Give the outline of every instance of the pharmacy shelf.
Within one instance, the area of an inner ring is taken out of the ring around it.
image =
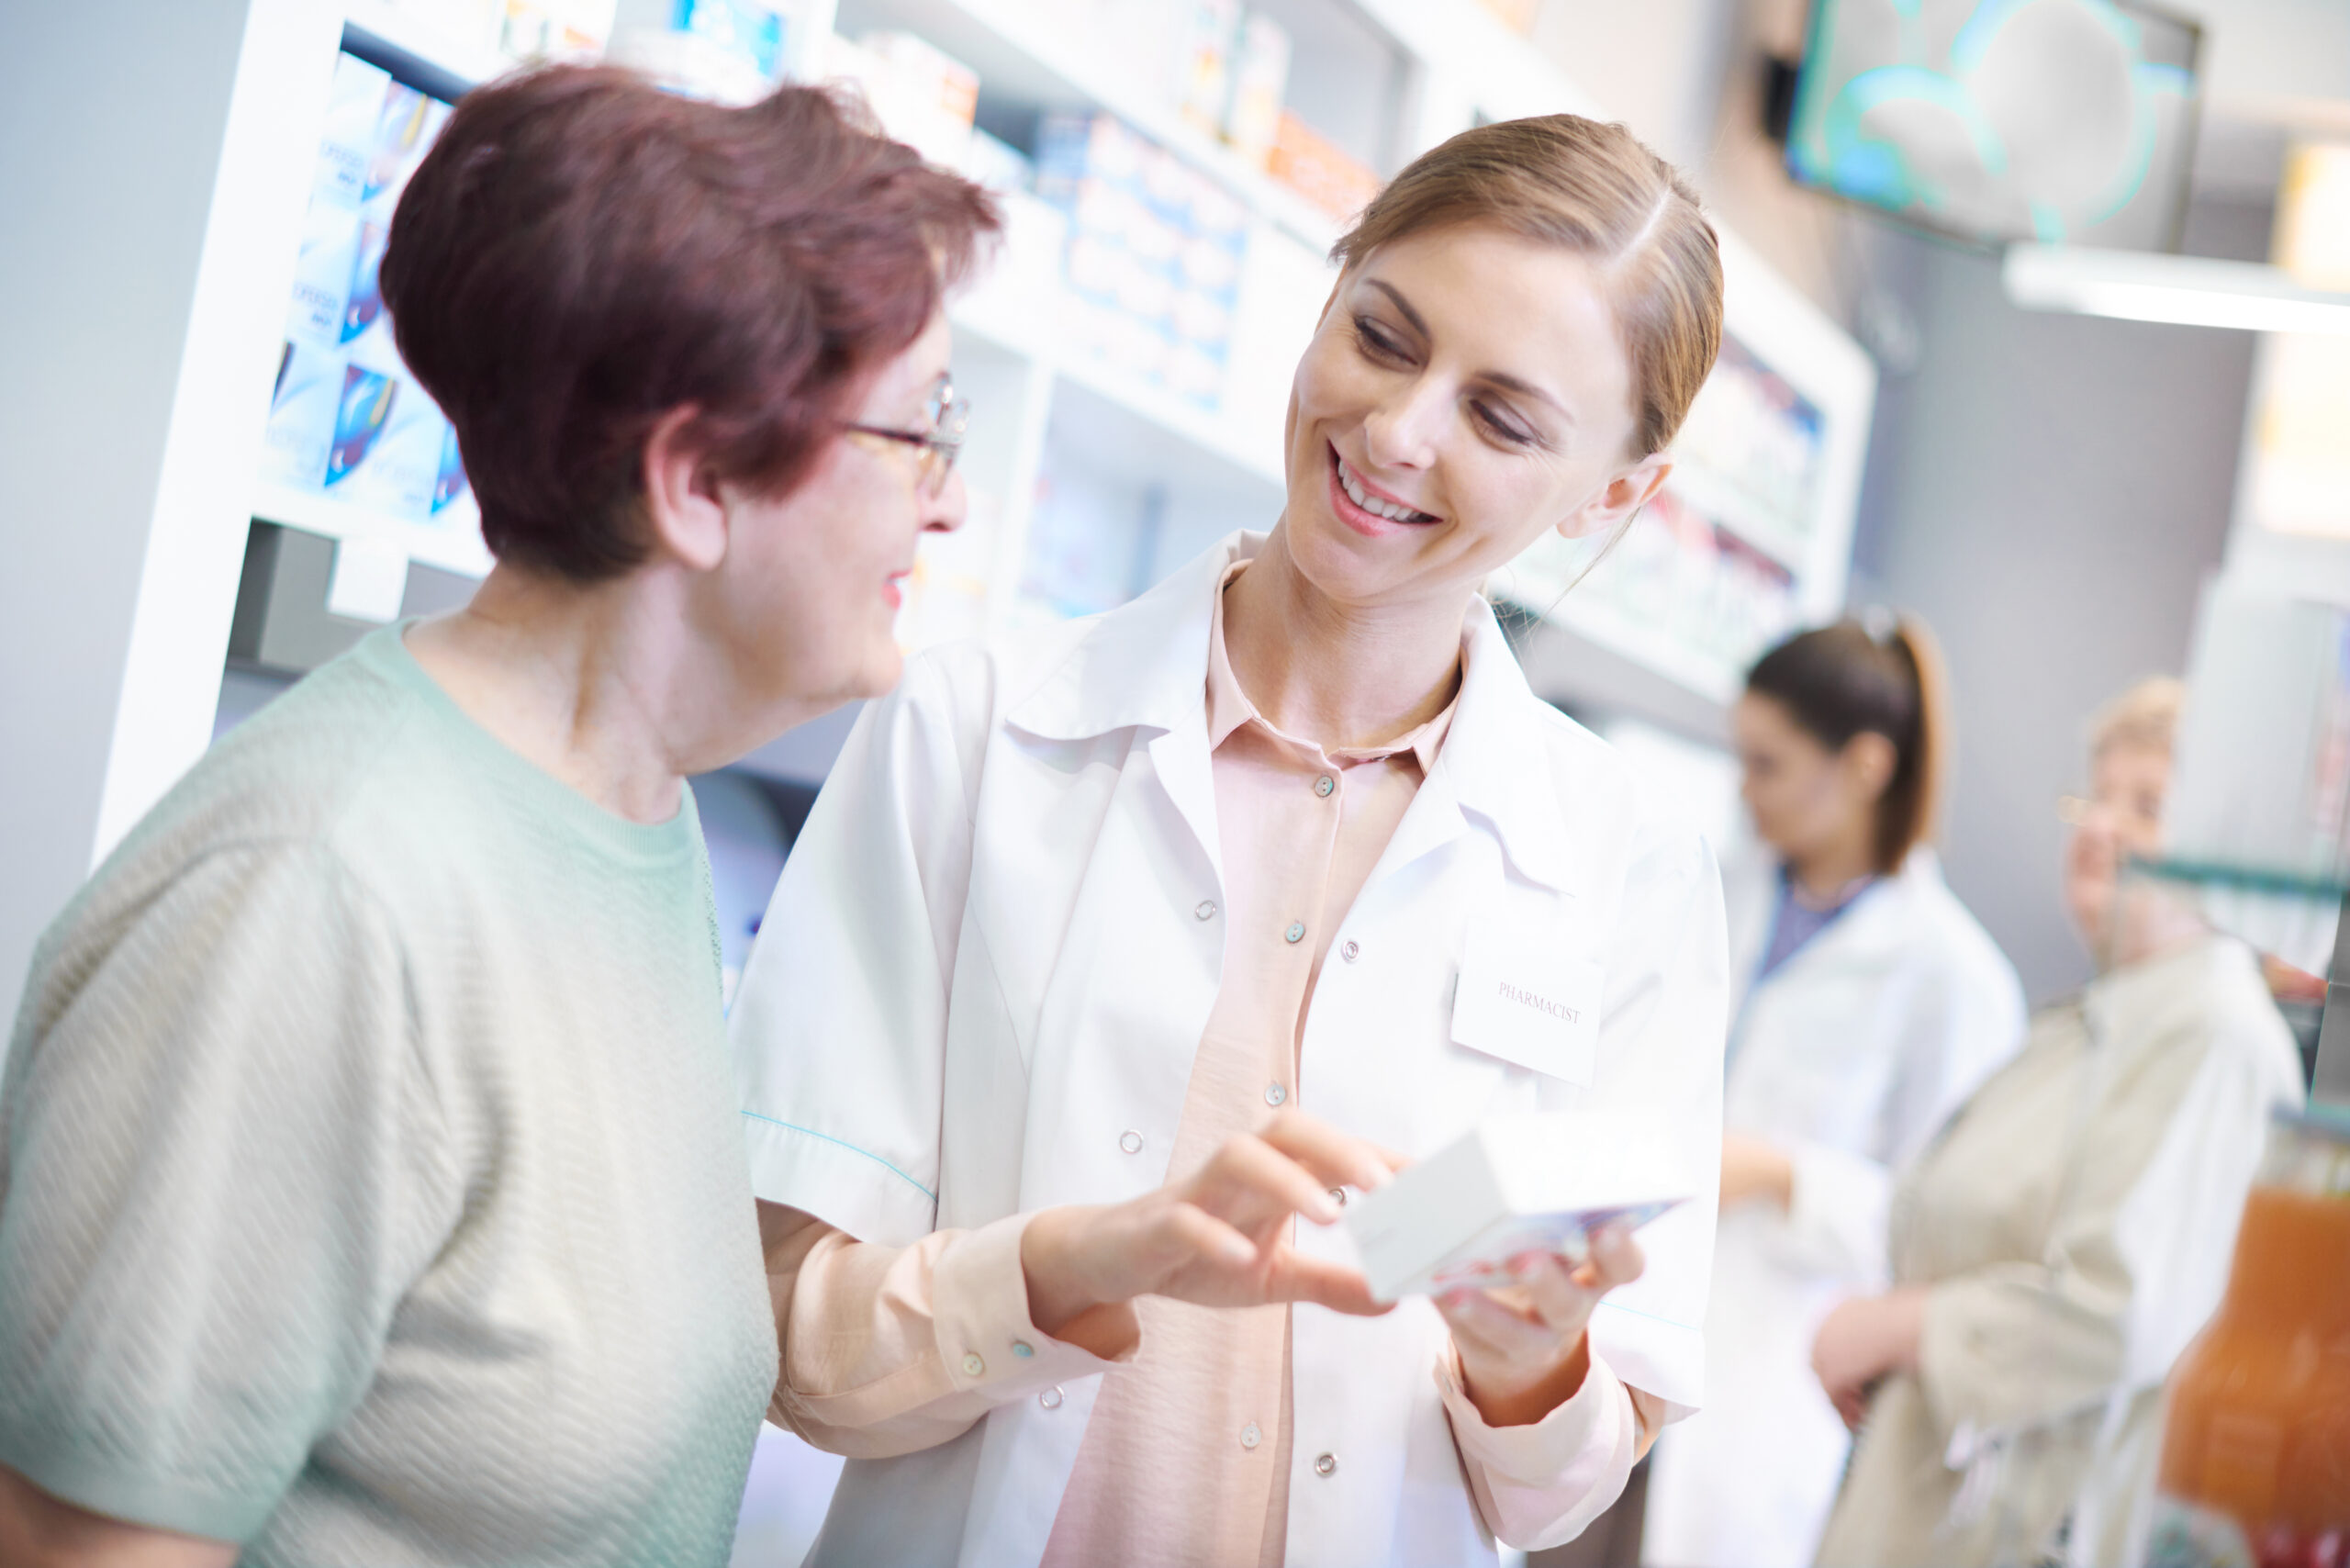
[[[514,63],[495,48],[487,35],[470,39],[450,30],[430,14],[394,0],[344,0],[345,29],[361,34],[361,42],[375,45],[375,52],[387,51],[404,57],[442,81],[417,83],[441,95],[453,96],[512,70]]]
[[[1131,436],[1151,446],[1153,458],[1196,471],[1203,461],[1209,466],[1204,478],[1246,487],[1250,482],[1277,487],[1286,483],[1277,435],[1237,429],[1232,422],[1159,386],[1121,372],[1091,354],[1069,350],[1058,341],[1050,313],[1008,308],[983,290],[959,297],[949,308],[955,326],[984,342],[1049,369],[1058,382],[1126,416],[1137,428]]]
[[[477,510],[470,494],[437,522],[426,523],[401,519],[326,495],[264,482],[255,487],[251,509],[253,518],[337,540],[354,539],[395,546],[412,561],[476,578],[486,576],[493,561],[479,537]]]
[[[1327,251],[1342,230],[1337,220],[1148,95],[1132,91],[1132,73],[1122,64],[1102,60],[1034,0],[841,0],[842,28],[890,28],[913,32],[968,66],[979,75],[982,92],[1056,113],[1111,112],[1142,135],[1222,184],[1250,210],[1319,251]]]
[[[1743,669],[1676,638],[1593,595],[1571,594],[1550,618],[1603,646],[1662,676],[1709,702],[1725,706],[1736,700],[1741,687]]]
[[[1727,528],[1737,536],[1799,577],[1809,569],[1810,543],[1803,532],[1727,475],[1695,461],[1676,462],[1666,487],[1699,514]]]

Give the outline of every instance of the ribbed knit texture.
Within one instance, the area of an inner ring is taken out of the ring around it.
[[[246,1543],[249,1564],[714,1564],[723,1562],[777,1353],[725,1044],[708,864],[689,795],[672,823],[645,827],[610,816],[494,741],[438,690],[389,628],[311,677],[213,750],[114,854],[42,940],[0,1079],[0,1460],[59,1496],[130,1520]]]

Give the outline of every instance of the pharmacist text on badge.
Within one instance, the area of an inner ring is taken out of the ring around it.
[[[1572,956],[1560,934],[1507,929],[1495,923],[1480,922],[1466,932],[1450,1033],[1455,1043],[1582,1087],[1593,1078],[1605,971],[1598,962]]]

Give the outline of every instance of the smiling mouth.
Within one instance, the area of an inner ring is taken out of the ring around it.
[[[1332,445],[1330,449],[1338,484],[1347,499],[1373,517],[1393,523],[1411,525],[1425,525],[1440,521],[1436,516],[1411,508],[1371,488]]]

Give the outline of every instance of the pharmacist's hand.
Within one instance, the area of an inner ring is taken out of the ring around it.
[[[1513,1426],[1537,1423],[1578,1392],[1588,1371],[1587,1325],[1595,1306],[1609,1290],[1636,1280],[1645,1269],[1642,1252],[1625,1227],[1610,1226],[1594,1235],[1586,1261],[1573,1269],[1553,1253],[1527,1253],[1511,1261],[1516,1285],[1494,1290],[1459,1289],[1439,1295],[1435,1304],[1449,1327],[1461,1363],[1466,1393],[1490,1426]]]
[[[1887,1374],[1917,1367],[1927,1292],[1913,1286],[1875,1296],[1846,1298],[1825,1316],[1815,1338],[1811,1362],[1823,1389],[1850,1430],[1859,1430],[1877,1383]]]
[[[1301,1255],[1290,1242],[1294,1215],[1326,1226],[1339,1218],[1340,1205],[1331,1190],[1348,1184],[1366,1191],[1384,1184],[1402,1159],[1297,1112],[1283,1111],[1256,1134],[1232,1137],[1194,1173],[1126,1204],[1048,1209],[1031,1219],[1021,1244],[1034,1323],[1050,1335],[1091,1309],[1152,1294],[1212,1306],[1244,1306],[1304,1300],[1358,1316],[1382,1314],[1360,1271]]]

